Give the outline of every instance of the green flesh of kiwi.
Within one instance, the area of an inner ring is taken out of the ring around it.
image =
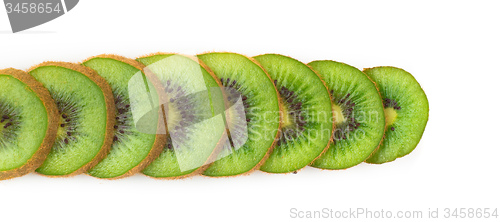
[[[33,171],[42,164],[54,142],[55,138],[57,111],[54,103],[46,89],[38,83],[28,74],[19,70],[7,69],[5,70],[0,70],[0,180],[11,178],[24,175]]]
[[[332,98],[335,121],[335,129],[333,139],[333,143],[327,151],[311,164],[311,166],[324,169],[345,169],[356,165],[364,161],[377,149],[384,135],[385,120],[383,107],[378,90],[373,82],[362,72],[356,68],[342,63],[331,61],[315,61],[308,64],[325,80]]]
[[[132,106],[143,106],[143,101],[135,101],[133,95],[131,100],[131,94],[138,93],[129,90],[129,84],[135,75],[140,75],[141,80],[146,77],[139,67],[135,67],[140,64],[134,60],[128,61],[128,59],[111,55],[103,55],[86,60],[83,65],[93,69],[110,84],[112,89],[115,103],[116,124],[114,126],[114,135],[112,147],[107,157],[100,162],[88,172],[89,175],[100,178],[118,178],[135,174],[148,165],[151,160],[155,158],[158,149],[162,149],[165,143],[161,135],[151,134],[140,132],[135,126],[132,111]],[[159,97],[154,87],[149,87],[152,99],[159,102]],[[150,120],[156,123],[159,121],[158,115],[153,115]],[[158,124],[151,124],[155,126]]]
[[[106,82],[107,90],[102,89],[100,85],[81,71],[76,70],[86,70],[95,75],[92,71],[82,66],[66,63],[45,63],[31,69],[30,74],[47,88],[56,104],[60,114],[56,141],[52,149],[47,158],[40,168],[36,169],[38,173],[50,176],[66,176],[85,172],[95,163],[103,157],[109,148],[108,145],[111,142],[108,129],[112,129],[109,125],[110,121],[114,124],[113,116],[108,113],[109,108],[113,101],[110,89]],[[111,102],[108,100],[111,95]]]
[[[48,128],[48,114],[41,100],[37,97],[35,93],[31,92],[23,82],[9,76],[0,74],[0,112],[1,116],[0,131],[0,170],[5,171],[20,167],[26,163],[38,149],[42,143]]]
[[[384,139],[379,149],[365,162],[372,163],[382,163],[389,162],[406,155],[413,151],[419,142],[425,129],[428,120],[429,108],[427,97],[417,81],[411,74],[401,69],[393,67],[374,67],[363,71],[378,85],[383,100],[387,125]]]
[[[168,134],[167,143],[159,157],[143,170],[143,174],[157,178],[180,178],[200,173],[206,169],[207,165],[213,158],[220,147],[225,136],[224,120],[222,114],[224,105],[220,91],[220,86],[216,80],[200,63],[191,58],[174,54],[157,54],[137,59],[155,74],[163,86],[164,98],[163,108],[166,112]]]
[[[214,73],[221,82],[229,104],[226,111],[226,124],[229,137],[229,141],[225,143],[217,159],[203,174],[210,177],[231,176],[242,174],[257,169],[262,165],[274,146],[280,124],[279,121],[279,106],[278,95],[273,83],[265,71],[256,63],[244,56],[232,53],[206,53],[198,56]]]
[[[333,128],[333,123],[332,106],[328,90],[318,75],[306,65],[294,59],[285,56],[273,54],[260,55],[255,58],[269,74],[279,92],[283,109],[282,118],[282,125],[280,131],[280,136],[276,146],[273,151],[260,170],[272,173],[282,173],[293,172],[302,168],[309,164],[315,159],[329,146]]]

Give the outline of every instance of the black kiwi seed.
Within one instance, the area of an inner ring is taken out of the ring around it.
[[[392,99],[387,98],[385,99],[384,100],[384,108],[392,108],[397,110],[401,110],[401,107],[399,106],[398,105],[397,101],[396,101]]]
[[[54,149],[61,149],[67,144],[71,142],[76,140],[76,135],[78,135],[79,115],[79,109],[76,103],[70,99],[65,97],[61,97],[62,94],[54,94],[53,97],[56,102],[57,106],[59,110],[61,120],[60,127],[63,133],[59,133],[57,137]]]
[[[115,135],[113,140],[116,142],[117,141],[122,141],[125,136],[130,128],[134,125],[133,124],[130,120],[133,118],[127,118],[132,116],[129,101],[125,99],[126,97],[115,91],[112,95],[117,95],[115,96],[116,118],[116,123],[113,127],[115,130]]]
[[[0,102],[0,113],[4,113],[0,122],[3,123],[5,122],[5,125],[3,126],[4,130],[1,130],[0,137],[0,149],[4,147],[8,147],[9,141],[12,141],[17,137],[19,128],[18,126],[20,123],[19,111],[6,104],[8,104],[1,101]]]
[[[197,100],[201,99],[202,94],[188,94],[182,86],[171,81],[172,80],[167,80],[164,91],[167,92],[170,98],[168,100],[172,105],[172,106],[176,107],[182,117],[179,122],[174,125],[169,125],[170,134],[167,138],[167,144],[164,149],[165,152],[170,151],[175,149],[180,146],[173,146],[171,136],[175,136],[175,142],[177,143],[188,142],[187,134],[188,136],[187,127],[192,125],[203,120],[203,117],[199,115],[197,110],[193,109],[193,104],[197,103]]]
[[[250,101],[248,101],[248,97],[242,94],[241,90],[242,86],[240,85],[238,81],[229,78],[225,79],[226,78],[220,78],[221,82],[228,100],[229,104],[231,107],[241,98],[242,103],[244,107],[238,106],[234,107],[237,114],[241,119],[243,121],[250,123],[254,117],[252,113],[249,109],[250,105]],[[240,127],[242,124],[236,122],[228,126],[230,131],[234,135],[242,135],[246,133],[241,131],[247,130],[243,127]],[[246,141],[240,141],[241,138],[238,138],[234,136],[229,135],[230,143],[233,144],[242,144]],[[232,146],[223,146],[228,149],[232,149]]]
[[[283,100],[284,104],[287,108],[289,114],[294,124],[285,127],[279,131],[281,131],[277,144],[278,146],[285,145],[288,141],[292,141],[292,140],[301,136],[304,130],[304,127],[307,123],[303,120],[305,119],[303,115],[302,106],[302,102],[297,100],[297,96],[298,97],[296,93],[283,86],[280,87],[276,86],[279,90],[279,92]],[[275,79],[275,85],[278,84]]]
[[[350,92],[344,95],[335,95],[335,93],[333,90],[330,91],[331,95],[333,104],[340,106],[342,110],[342,114],[346,120],[345,122],[337,126],[334,132],[333,140],[336,142],[349,138],[349,133],[357,129],[361,125],[357,121],[354,114],[356,103],[352,100]]]

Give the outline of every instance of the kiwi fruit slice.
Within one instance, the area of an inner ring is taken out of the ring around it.
[[[382,96],[386,122],[387,124],[384,139],[379,149],[365,162],[378,164],[392,161],[398,158],[406,155],[413,151],[419,142],[425,129],[428,120],[429,110],[429,104],[425,93],[417,81],[411,74],[400,68],[390,67],[377,67],[363,70],[377,85]]]
[[[117,179],[133,175],[138,172],[140,172],[159,155],[166,142],[166,138],[165,134],[152,134],[140,132],[135,126],[132,111],[132,105],[139,106],[144,106],[143,101],[131,101],[131,95],[134,99],[134,92],[129,90],[129,85],[136,75],[140,75],[141,80],[145,79],[144,65],[134,60],[115,55],[100,55],[86,60],[81,64],[94,70],[109,83],[113,92],[115,106],[116,124],[113,126],[114,132],[113,142],[109,154],[88,172],[89,175],[100,178],[110,178]],[[159,95],[155,88],[151,86],[150,93],[153,99],[159,103]],[[163,120],[159,115],[155,115],[150,121],[154,122],[157,127]]]
[[[177,54],[156,53],[136,59],[152,71],[163,86],[162,107],[166,120],[167,142],[158,158],[142,171],[145,175],[156,178],[171,179],[183,178],[203,172],[213,160],[227,137],[225,133],[224,121],[222,115],[224,105],[220,91],[220,84],[210,71],[201,63],[194,58]]]
[[[198,55],[198,58],[210,68],[221,82],[223,87],[223,92],[226,97],[225,123],[229,138],[229,142],[225,143],[215,162],[213,162],[203,174],[210,177],[232,176],[250,172],[259,168],[265,161],[271,152],[276,142],[280,125],[279,116],[280,108],[278,98],[278,93],[271,79],[264,69],[254,60],[239,54],[221,52],[223,53],[209,53]]]
[[[59,117],[56,106],[48,91],[30,75],[23,71],[14,69],[5,69],[0,71],[0,180],[8,179],[25,175],[36,170],[44,161],[55,141],[56,137],[58,118]]]
[[[329,89],[333,104],[335,129],[333,134],[333,143],[327,151],[310,165],[314,167],[324,169],[345,169],[359,164],[367,159],[379,146],[384,134],[385,122],[383,106],[380,95],[374,83],[362,72],[356,68],[343,63],[331,61],[315,61],[308,64],[325,80]]]
[[[55,102],[60,115],[58,119],[58,126],[55,143],[43,164],[35,172],[48,176],[70,176],[86,172],[106,156],[113,141],[115,118],[115,111],[113,95],[108,83],[91,69],[77,64],[61,62],[45,62],[30,69],[29,73],[47,89]]]
[[[332,105],[329,92],[323,81],[311,68],[299,61],[286,56],[275,54],[267,54],[254,57],[269,74],[279,92],[280,100],[280,104],[282,108],[281,117],[281,128],[279,132],[279,138],[273,151],[265,163],[261,166],[260,170],[271,173],[285,173],[297,171],[308,165],[329,147],[333,129],[333,122]]]

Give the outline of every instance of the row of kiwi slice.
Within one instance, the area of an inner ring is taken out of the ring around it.
[[[173,179],[197,175],[222,177],[246,174],[256,170],[272,173],[294,173],[307,166],[324,169],[346,169],[364,162],[378,164],[392,161],[413,151],[423,134],[428,118],[428,102],[425,93],[412,75],[401,69],[393,67],[378,67],[362,70],[339,62],[323,60],[305,64],[295,59],[277,54],[267,54],[249,58],[238,53],[204,53],[195,57],[171,53],[159,53],[143,56],[135,60],[115,55],[101,55],[90,58],[79,64],[60,62],[45,62],[25,71],[9,68],[0,71],[0,180],[13,178],[34,172],[51,177],[64,177],[85,173],[96,178],[117,179],[140,173],[155,178]]]

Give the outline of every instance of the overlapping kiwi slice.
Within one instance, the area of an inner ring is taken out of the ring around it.
[[[113,95],[110,87],[105,80],[89,68],[77,64],[58,62],[45,62],[30,69],[29,73],[37,80],[47,88],[55,102],[59,112],[58,125],[55,143],[43,164],[37,169],[38,173],[49,176],[68,176],[86,172],[103,158],[109,150],[113,141],[113,134],[115,122],[115,111]]]
[[[185,177],[203,172],[214,158],[227,138],[225,130],[223,115],[224,103],[220,89],[220,84],[210,71],[201,63],[197,59],[181,55],[157,53],[143,57],[137,59],[155,74],[163,86],[163,99],[161,109],[165,112],[168,135],[167,143],[159,157],[143,170],[144,174],[151,177],[172,179]]]
[[[331,61],[315,61],[308,64],[325,80],[329,89],[333,104],[335,124],[335,128],[333,136],[333,143],[327,151],[311,164],[311,166],[324,169],[345,169],[356,165],[367,159],[378,147],[383,137],[385,124],[384,111],[379,92],[373,82],[362,72],[356,68],[342,63]]]
[[[306,166],[319,156],[330,144],[333,128],[332,104],[328,90],[324,83],[316,73],[309,67],[301,62],[286,56],[274,54],[267,54],[254,57],[268,73],[273,81],[279,93],[282,110],[281,117],[281,127],[277,144],[272,153],[260,169],[263,171],[273,173],[282,173],[293,172]]]
[[[278,94],[273,82],[263,68],[254,61],[244,56],[233,53],[206,53],[198,56],[214,73],[221,82],[223,87],[223,92],[227,99],[225,116],[226,120],[226,128],[229,136],[229,140],[224,146],[217,159],[203,174],[207,176],[217,177],[224,176],[231,176],[246,173],[259,168],[267,158],[275,144],[280,124],[279,119],[279,107]]]
[[[136,106],[148,106],[149,101],[145,100],[134,100],[136,94],[143,92],[135,92],[133,86],[129,88],[129,84],[144,84],[143,80],[150,81],[144,70],[144,65],[134,60],[114,55],[100,55],[87,60],[82,64],[94,70],[109,83],[113,92],[115,107],[116,122],[114,126],[114,132],[113,143],[110,151],[106,158],[102,160],[88,172],[89,175],[100,178],[110,178],[117,179],[132,175],[143,170],[147,166],[159,155],[166,143],[166,134],[147,133],[141,132],[136,128],[132,112],[132,107]],[[159,104],[159,95],[156,88],[148,86],[155,86],[150,82],[144,87],[149,89],[149,93],[155,104]],[[163,123],[163,119],[158,115],[153,115],[148,120],[152,122],[153,130],[158,128],[158,124]],[[133,82],[136,77],[139,81]],[[156,114],[159,112],[154,112],[151,114]]]
[[[8,179],[24,175],[32,172],[42,164],[54,143],[56,136],[58,117],[57,109],[55,104],[48,91],[38,82],[31,76],[23,71],[14,69],[5,69],[0,71],[0,180]]]
[[[0,180],[13,178],[35,171],[46,176],[70,176],[85,172],[97,178],[122,178],[142,171],[145,175],[156,178],[181,178],[198,174],[214,177],[241,175],[256,169],[272,173],[294,172],[308,165],[323,169],[346,169],[364,161],[378,164],[392,161],[413,151],[421,139],[428,120],[429,106],[425,93],[412,75],[404,70],[393,67],[375,67],[361,71],[349,65],[332,61],[315,61],[306,65],[292,58],[276,54],[268,54],[249,58],[239,54],[222,52],[201,54],[196,57],[159,53],[146,56],[133,60],[113,55],[102,55],[88,59],[82,65],[60,62],[45,62],[30,69],[29,73],[13,69],[0,70]]]
[[[425,93],[414,77],[409,73],[402,69],[393,67],[376,67],[363,70],[377,85],[382,96],[387,125],[384,139],[379,149],[365,162],[372,163],[382,163],[389,162],[406,155],[413,151],[419,142],[425,129],[428,120],[429,110],[429,104]]]

